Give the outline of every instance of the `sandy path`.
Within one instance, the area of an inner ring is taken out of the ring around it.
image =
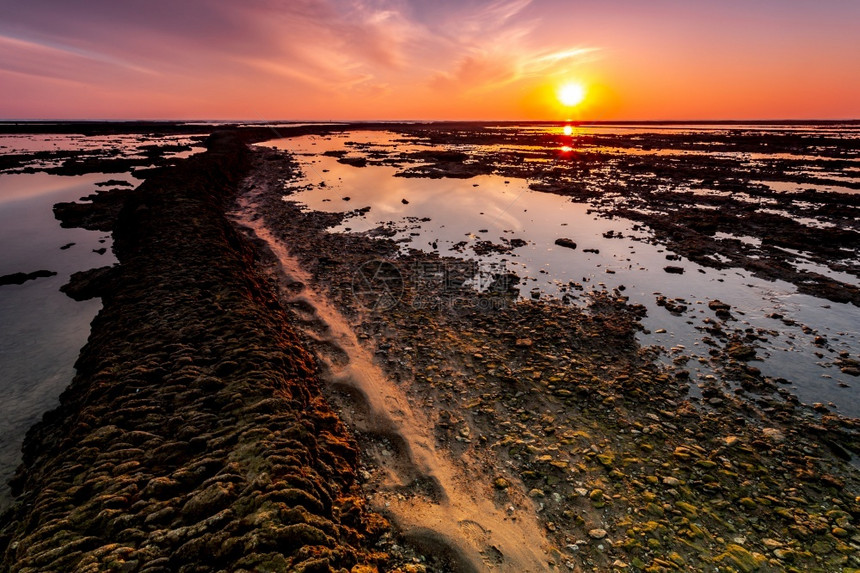
[[[286,246],[264,225],[256,199],[274,183],[263,171],[258,170],[245,181],[238,208],[232,215],[236,223],[267,245],[278,262],[277,272],[285,304],[296,311],[300,319],[298,325],[310,340],[324,369],[324,377],[333,392],[347,397],[341,404],[344,421],[361,436],[361,444],[379,468],[368,484],[368,494],[374,509],[389,518],[412,544],[429,553],[444,553],[459,571],[497,571],[526,572],[551,570],[545,550],[546,540],[529,501],[524,508],[498,508],[492,499],[492,485],[481,480],[479,471],[467,472],[468,461],[461,460],[456,465],[446,453],[436,448],[429,417],[413,409],[400,387],[390,380],[374,362],[371,352],[361,344],[346,319],[323,294],[312,289],[312,280]]]

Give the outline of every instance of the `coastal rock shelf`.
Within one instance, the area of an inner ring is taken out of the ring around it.
[[[792,264],[845,282],[836,290],[773,307],[759,305],[756,277],[701,264],[659,232],[659,215],[653,228],[620,216],[624,198],[661,208],[676,202],[637,167],[631,171],[634,194],[621,193],[610,180],[626,164],[613,156],[604,169],[580,168],[595,156],[558,150],[554,126],[537,134],[546,146],[506,148],[524,137],[519,127],[498,146],[480,127],[364,125],[233,128],[210,135],[205,153],[147,171],[141,187],[91,180],[100,190],[76,203],[52,203],[62,225],[98,230],[120,263],[74,274],[62,291],[77,300],[99,297],[104,302],[60,405],[29,431],[13,487],[16,502],[0,518],[0,571],[282,571],[372,573],[587,571],[853,571],[860,567],[860,423],[814,386],[809,406],[787,379],[767,373],[768,340],[786,340],[787,354],[810,346],[823,372],[833,371],[846,396],[858,371],[852,303],[834,299],[855,292],[856,200],[847,193],[825,195],[835,205],[844,199],[846,234],[839,265],[828,267],[820,243]],[[767,229],[718,228],[706,235],[740,249],[767,247]],[[578,187],[555,176],[566,165],[605,191],[584,203],[559,203]],[[808,213],[783,197],[767,197],[804,222]],[[842,210],[822,209],[813,222],[842,224]],[[673,349],[643,344],[646,335],[673,337]],[[499,217],[514,207],[529,231]],[[655,156],[646,167],[663,174],[663,156],[632,147]],[[685,324],[697,332],[690,345],[680,343]],[[709,160],[716,181],[731,170]],[[470,153],[454,149],[472,139]],[[686,283],[676,293],[666,281]]]
[[[222,570],[359,571],[384,557],[366,550],[388,527],[383,519],[365,511],[355,478],[359,452],[343,424],[321,397],[313,359],[300,344],[275,297],[254,269],[254,251],[223,216],[247,167],[247,147],[234,133],[212,135],[206,152],[154,175],[136,190],[128,192],[113,233],[119,266],[74,276],[70,290],[79,297],[101,296],[104,307],[92,324],[92,334],[77,363],[77,374],[56,408],[27,434],[23,462],[13,483],[16,502],[0,519],[3,571],[205,571]]]
[[[267,186],[261,176],[247,192],[251,212],[242,213],[258,235],[286,248],[306,274],[299,279],[281,276],[282,287],[296,298],[295,314],[309,321],[320,317],[309,302],[323,294],[346,320],[387,380],[394,381],[418,419],[432,427],[434,449],[468,474],[471,487],[516,518],[530,510],[543,528],[547,565],[525,571],[850,571],[858,566],[858,420],[836,414],[820,403],[806,406],[748,362],[756,352],[748,338],[726,336],[726,351],[711,353],[714,372],[691,384],[698,364],[679,344],[671,365],[660,364],[658,350],[641,346],[637,339],[649,310],[630,296],[632,288],[582,288],[573,293],[579,305],[547,297],[520,298],[515,276],[498,274],[482,293],[474,288],[482,261],[445,254],[439,233],[416,238],[403,249],[398,234],[412,236],[419,222],[444,226],[429,213],[410,212],[402,233],[391,233],[371,214],[409,204],[451,202],[446,179],[426,180],[425,195],[397,184],[385,200],[371,204],[368,195],[386,190],[356,179],[381,166],[339,168],[325,154],[336,141],[324,138],[278,143],[282,158],[267,150],[259,162],[273,175]],[[368,470],[362,483],[371,500],[386,499],[396,448],[356,430]],[[351,427],[366,417],[360,393],[334,375],[329,393]],[[307,334],[322,362],[343,363],[341,349],[328,344],[331,328]],[[740,308],[715,297],[706,304],[713,325],[741,317]],[[505,550],[483,552],[487,570],[501,570]],[[656,303],[681,314],[685,301],[663,297]],[[395,502],[379,510],[395,524],[402,524]],[[413,486],[402,490],[410,504],[428,494]],[[678,261],[662,252],[653,267],[661,278],[668,261]],[[488,532],[465,521],[474,539],[488,539]],[[357,148],[364,134],[349,133],[343,146]],[[594,248],[591,239],[575,251],[564,249],[566,256]],[[685,261],[685,281],[701,274]],[[482,222],[473,227],[483,238],[491,224]],[[476,176],[477,197],[489,182]],[[523,205],[534,213],[540,194]],[[549,242],[574,235],[552,231]],[[602,237],[619,242],[617,228]],[[522,546],[535,546],[535,540],[523,537]],[[374,449],[386,454],[374,464]],[[439,238],[428,250],[417,248]]]

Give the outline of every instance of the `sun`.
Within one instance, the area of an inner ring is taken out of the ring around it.
[[[564,85],[558,90],[557,97],[561,104],[568,107],[574,107],[582,103],[586,96],[585,88],[580,83],[569,83]]]

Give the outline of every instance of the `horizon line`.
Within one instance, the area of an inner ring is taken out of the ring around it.
[[[724,119],[619,119],[615,120],[561,119],[198,119],[194,118],[176,119],[161,118],[157,119],[125,118],[120,119],[88,118],[16,118],[10,119],[0,118],[0,124],[34,124],[113,123],[148,123],[191,124],[196,123],[245,124],[296,123],[329,124],[419,123],[423,124],[438,123],[492,123],[515,124],[602,124],[606,125],[619,124],[776,124],[831,123],[860,123],[860,117],[854,118],[769,118],[747,119],[728,118]]]

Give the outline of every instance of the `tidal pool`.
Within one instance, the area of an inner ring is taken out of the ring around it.
[[[325,152],[399,153],[428,148],[417,144],[404,145],[398,134],[359,131],[327,136],[309,136],[271,141],[260,144],[288,151],[296,156],[305,177],[289,184],[285,198],[317,211],[340,212],[371,208],[348,218],[330,232],[368,232],[384,226],[402,246],[490,264],[502,264],[521,277],[521,297],[563,298],[573,304],[584,303],[576,294],[593,289],[616,289],[648,309],[639,338],[643,345],[660,347],[667,364],[683,353],[693,358],[686,365],[697,383],[715,374],[709,361],[712,344],[705,329],[714,315],[707,302],[718,300],[731,306],[733,318],[725,325],[740,335],[754,333],[758,359],[752,362],[767,376],[785,379],[786,387],[804,403],[827,402],[843,415],[860,416],[860,400],[852,386],[859,382],[840,371],[834,362],[840,351],[856,356],[860,348],[860,309],[853,305],[836,303],[799,293],[791,283],[762,280],[739,268],[720,270],[703,267],[666,250],[645,227],[623,218],[602,216],[587,203],[529,189],[530,180],[485,175],[465,179],[398,177],[399,167],[370,163],[362,168],[342,163]],[[486,252],[484,240],[507,248],[515,238],[526,243],[505,252]],[[664,297],[687,309],[675,314],[658,302]],[[560,237],[576,242],[575,250],[555,244]],[[683,275],[666,273],[666,266],[683,267]],[[816,336],[827,339],[827,350],[816,344]]]

